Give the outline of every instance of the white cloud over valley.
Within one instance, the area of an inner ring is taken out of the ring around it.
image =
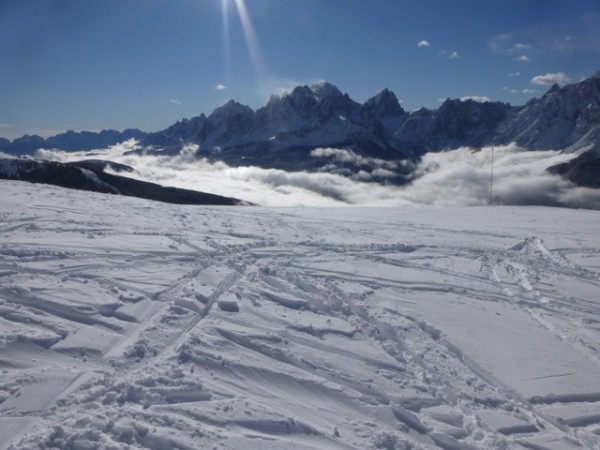
[[[468,148],[424,155],[416,170],[414,180],[410,185],[402,186],[366,182],[331,173],[298,171],[293,172],[255,167],[233,167],[221,162],[212,162],[195,157],[196,146],[189,146],[180,155],[168,156],[131,153],[136,147],[133,140],[107,149],[89,152],[71,153],[48,150],[38,150],[38,157],[62,161],[71,161],[90,158],[111,160],[134,167],[135,172],[124,175],[169,186],[198,190],[237,198],[266,206],[342,206],[346,205],[381,206],[414,206],[425,205],[448,206],[466,206],[485,205],[489,202],[492,148],[484,148],[480,153],[472,154]],[[573,157],[556,151],[523,151],[515,145],[494,148],[494,201],[498,204],[569,206],[600,209],[600,191],[576,186],[570,182],[546,171],[547,167],[567,161]],[[327,156],[356,163],[380,164],[376,170],[393,170],[393,162],[363,157],[342,149],[317,149],[315,156]]]

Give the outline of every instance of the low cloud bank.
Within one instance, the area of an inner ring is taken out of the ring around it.
[[[137,147],[133,140],[106,149],[87,152],[69,153],[52,150],[39,150],[37,156],[41,158],[62,161],[73,161],[92,158],[110,160],[131,166],[136,170],[128,176],[165,185],[197,190],[237,198],[266,206],[323,206],[346,205],[383,206],[432,205],[441,206],[471,206],[488,204],[490,199],[492,148],[483,148],[481,152],[472,154],[471,149],[463,148],[446,152],[426,154],[416,169],[414,181],[407,187],[364,182],[337,174],[317,172],[292,172],[254,167],[232,167],[220,162],[212,162],[194,157],[198,146],[188,146],[177,156],[167,156],[131,153]],[[513,145],[494,148],[493,204],[565,206],[600,209],[600,190],[578,187],[556,175],[545,172],[547,167],[567,161],[574,156],[552,151],[525,151]],[[382,170],[394,169],[396,163],[360,156],[346,150],[334,149],[317,149],[314,156],[329,157],[377,166]]]
[[[562,154],[557,151],[525,151],[514,145],[494,147],[493,186],[492,182],[492,148],[483,148],[481,152],[473,154],[470,149],[464,148],[447,152],[426,154],[419,165],[416,179],[412,185],[403,190],[401,197],[417,204],[453,206],[488,204],[491,191],[493,204],[564,206],[600,209],[600,190],[578,187],[569,181],[546,171],[548,167],[568,161],[575,156],[571,154]]]
[[[312,157],[331,161],[322,167],[318,171],[342,175],[355,181],[370,182],[368,181],[390,182],[397,177],[399,173],[409,173],[408,167],[413,165],[403,161],[390,161],[378,158],[368,157],[362,156],[348,149],[330,148],[317,148],[310,153]]]

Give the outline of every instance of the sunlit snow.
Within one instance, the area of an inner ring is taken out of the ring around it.
[[[2,180],[0,202],[0,449],[334,449],[596,449],[600,447],[600,236],[597,231],[600,212],[540,207],[307,208],[211,207],[180,206]]]

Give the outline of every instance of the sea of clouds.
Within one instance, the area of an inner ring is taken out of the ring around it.
[[[405,186],[367,182],[358,178],[323,172],[287,171],[254,167],[232,167],[222,162],[213,162],[195,157],[197,146],[188,146],[178,155],[147,154],[133,151],[139,149],[133,140],[106,149],[74,153],[51,150],[38,150],[36,157],[63,162],[90,159],[109,160],[134,167],[134,172],[123,175],[164,185],[197,190],[237,198],[265,206],[329,206],[340,205],[383,206],[467,206],[486,205],[491,201],[495,204],[560,206],[600,209],[600,190],[578,187],[557,175],[547,172],[546,168],[569,160],[575,156],[555,151],[526,151],[514,145],[483,149],[474,155],[468,147],[450,151],[426,154],[417,165],[413,182]],[[315,157],[332,156],[339,159],[355,160],[361,157],[345,149],[317,149],[313,152]],[[382,171],[391,171],[394,163],[365,157],[361,162]],[[493,155],[493,187],[492,182],[492,151]]]

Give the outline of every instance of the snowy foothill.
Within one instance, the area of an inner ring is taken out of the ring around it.
[[[181,206],[14,181],[0,181],[0,449],[148,449],[159,450],[224,449],[423,449],[466,450],[517,449],[555,450],[600,449],[600,212],[538,206],[282,208]]]

